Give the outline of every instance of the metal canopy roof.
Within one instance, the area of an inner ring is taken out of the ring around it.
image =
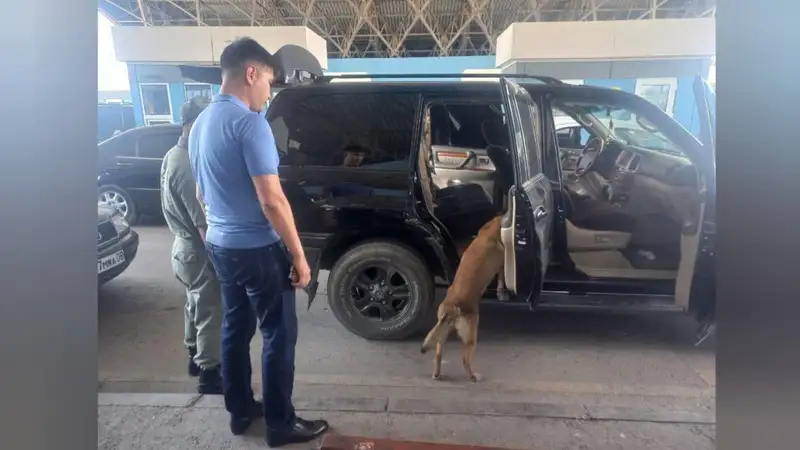
[[[307,26],[327,40],[329,57],[376,57],[486,55],[495,54],[496,37],[514,22],[610,20],[645,20],[649,19],[715,17],[717,0],[98,0],[99,9],[114,23],[121,26]]]

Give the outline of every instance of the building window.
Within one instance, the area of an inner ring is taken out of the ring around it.
[[[153,122],[172,123],[172,109],[168,83],[146,83],[139,86],[141,98],[144,120],[147,125]]]
[[[210,101],[213,95],[212,90],[212,84],[196,83],[186,83],[184,86],[185,97],[185,101],[188,102],[194,98],[199,96],[206,98],[206,100]]]
[[[650,79],[637,79],[635,89],[635,94],[649,101],[659,107],[669,115],[672,116],[674,108],[674,104],[677,87],[677,78],[652,78]]]

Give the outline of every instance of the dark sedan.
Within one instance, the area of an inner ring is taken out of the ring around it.
[[[97,242],[98,257],[97,261],[98,279],[98,284],[102,285],[115,278],[124,272],[135,258],[138,250],[139,236],[130,226],[122,214],[116,208],[98,203],[98,219]]]

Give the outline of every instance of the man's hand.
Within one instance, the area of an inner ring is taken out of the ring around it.
[[[292,285],[296,288],[301,289],[305,288],[310,283],[311,275],[310,268],[305,257],[303,256],[293,258],[291,276]]]

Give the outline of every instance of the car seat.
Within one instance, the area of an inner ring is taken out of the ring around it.
[[[495,168],[495,176],[493,198],[493,202],[497,207],[498,210],[504,210],[505,197],[511,187],[514,183],[514,171],[512,158],[508,147],[508,141],[506,131],[501,118],[484,120],[481,125],[481,131],[487,143],[487,155],[492,162]]]

